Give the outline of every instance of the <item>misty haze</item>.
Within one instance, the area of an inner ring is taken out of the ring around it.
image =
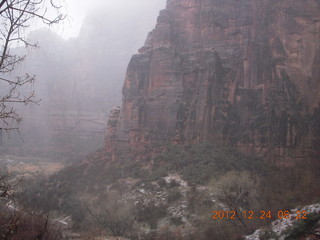
[[[265,0],[138,0],[134,1],[18,0],[0,0],[0,227],[0,240],[263,240],[267,239],[300,240],[320,240],[320,60],[320,2],[316,0],[275,1]]]

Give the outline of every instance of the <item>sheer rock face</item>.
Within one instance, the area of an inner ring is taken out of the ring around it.
[[[271,152],[280,157],[290,148],[297,156],[304,149],[315,153],[319,147],[320,125],[320,1],[316,0],[184,0],[168,0],[166,9],[161,11],[155,28],[149,35],[143,47],[139,50],[139,54],[133,56],[129,64],[123,89],[123,102],[115,139],[119,142],[128,142],[132,146],[140,146],[147,142],[163,140],[181,143],[189,143],[203,141],[220,141],[233,144],[246,151]]]

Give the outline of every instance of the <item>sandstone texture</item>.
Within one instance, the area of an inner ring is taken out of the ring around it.
[[[315,0],[168,0],[166,9],[161,11],[155,28],[148,36],[144,46],[132,58],[129,64],[123,88],[122,106],[114,141],[128,143],[134,148],[153,141],[166,141],[183,144],[205,141],[216,141],[233,145],[244,151],[277,158],[297,158],[302,157],[319,158],[320,132],[320,1]]]

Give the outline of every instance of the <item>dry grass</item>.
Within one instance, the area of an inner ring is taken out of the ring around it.
[[[11,161],[12,162],[8,162],[7,166],[9,173],[14,173],[15,175],[28,177],[38,173],[40,173],[46,175],[50,175],[60,170],[65,167],[63,163],[57,162],[53,162],[53,161],[49,159],[31,158],[25,157],[9,156],[5,156],[5,159],[10,159]]]
[[[50,163],[42,162],[44,163],[34,164],[28,164],[20,163],[16,165],[12,166],[8,166],[8,169],[9,173],[16,172],[18,172],[19,175],[26,176],[30,176],[36,173],[41,173],[45,175],[50,175],[64,168],[64,165],[61,163]]]

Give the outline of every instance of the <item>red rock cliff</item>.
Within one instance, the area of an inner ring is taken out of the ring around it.
[[[172,141],[182,143],[205,141],[220,141],[230,143],[248,151],[268,152],[281,157],[289,148],[293,154],[309,153],[316,154],[319,147],[320,121],[319,107],[320,99],[320,1],[314,0],[168,0],[166,9],[161,11],[155,28],[149,35],[144,46],[132,58],[129,64],[123,89],[123,102],[115,140],[119,142],[129,142],[131,146],[139,146],[148,141]]]

